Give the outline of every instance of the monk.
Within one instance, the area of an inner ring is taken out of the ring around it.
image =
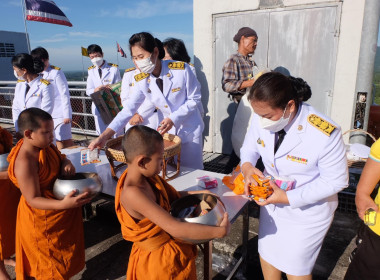
[[[144,279],[196,279],[195,259],[196,255],[196,246],[179,240],[199,240],[221,238],[228,234],[230,226],[227,213],[218,227],[182,222],[169,215],[170,205],[173,201],[191,192],[178,192],[158,175],[162,169],[164,148],[163,138],[157,131],[145,126],[138,125],[129,129],[123,139],[123,149],[128,166],[128,170],[123,173],[118,182],[115,197],[115,207],[117,216],[121,224],[123,238],[134,243],[130,255],[127,272],[127,280]]]
[[[81,206],[90,201],[89,194],[85,193],[75,196],[74,190],[62,200],[56,200],[53,195],[52,190],[55,179],[61,174],[67,176],[75,173],[75,168],[68,159],[58,151],[52,143],[54,138],[54,130],[52,117],[46,112],[38,108],[28,108],[21,113],[18,120],[19,130],[23,137],[12,150],[8,158],[9,164],[8,172],[10,180],[21,190],[21,196],[18,208],[16,228],[16,274],[17,280],[32,279],[44,280],[59,279],[68,279],[82,270],[85,264],[84,253],[84,242]]]
[[[15,261],[10,258],[15,252],[15,233],[17,209],[20,197],[20,191],[15,187],[13,185],[9,179],[7,170],[3,171],[0,171],[0,280],[10,280],[10,278],[6,271],[4,264],[15,266]],[[12,136],[8,131],[0,127],[0,154],[4,155],[10,152],[13,143]]]

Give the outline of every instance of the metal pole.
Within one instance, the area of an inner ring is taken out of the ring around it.
[[[369,111],[372,104],[372,90],[374,70],[374,66],[377,47],[377,38],[379,29],[380,9],[380,0],[366,0],[364,9],[364,13],[359,60],[355,93],[357,96],[359,92],[366,93],[366,101],[364,118],[363,123],[363,129],[367,130],[368,127]],[[365,144],[366,138],[364,134],[358,133],[354,133],[349,141],[352,143],[361,143]],[[361,105],[355,102],[355,108]]]
[[[31,50],[29,38],[27,29],[26,18],[26,13],[25,0],[21,0],[22,9],[23,13],[23,18],[25,30],[25,32],[27,43],[28,51],[30,55]]]

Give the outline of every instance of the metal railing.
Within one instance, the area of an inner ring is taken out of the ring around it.
[[[86,82],[74,81],[69,81],[68,83],[69,87],[71,104],[72,108],[72,118],[74,122],[80,125],[83,129],[73,126],[72,130],[73,133],[89,135],[96,136],[95,124],[93,115],[91,113],[91,106],[92,102],[90,97],[86,95]],[[13,124],[12,113],[12,103],[14,98],[14,94],[15,88],[17,82],[13,81],[0,81],[0,122],[5,123]]]

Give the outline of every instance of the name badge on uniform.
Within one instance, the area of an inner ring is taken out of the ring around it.
[[[172,93],[180,91],[182,89],[179,87],[175,88],[173,88],[172,91]]]
[[[104,79],[104,82],[108,82],[111,83],[111,80],[109,79]]]
[[[286,159],[289,160],[300,163],[305,164],[307,164],[308,160],[304,158],[299,157],[290,155],[288,155],[287,154]]]

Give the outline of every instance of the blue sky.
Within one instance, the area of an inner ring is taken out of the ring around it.
[[[85,47],[93,43],[98,44],[102,47],[105,59],[114,63],[118,63],[121,69],[132,67],[128,46],[128,40],[132,34],[143,31],[149,32],[161,40],[171,37],[183,39],[191,56],[193,52],[193,0],[144,0],[140,1],[100,0],[85,1],[81,0],[53,0],[66,15],[74,26],[71,27],[31,21],[27,21],[27,28],[29,33],[32,49],[38,46],[42,46],[48,50],[51,63],[58,66],[67,71],[74,70],[82,70],[82,58],[80,50],[81,46]],[[21,0],[0,0],[0,30],[10,31],[25,32],[21,4]],[[117,62],[116,40],[128,55],[127,59],[119,56]],[[92,64],[87,57],[83,57],[85,69]]]

